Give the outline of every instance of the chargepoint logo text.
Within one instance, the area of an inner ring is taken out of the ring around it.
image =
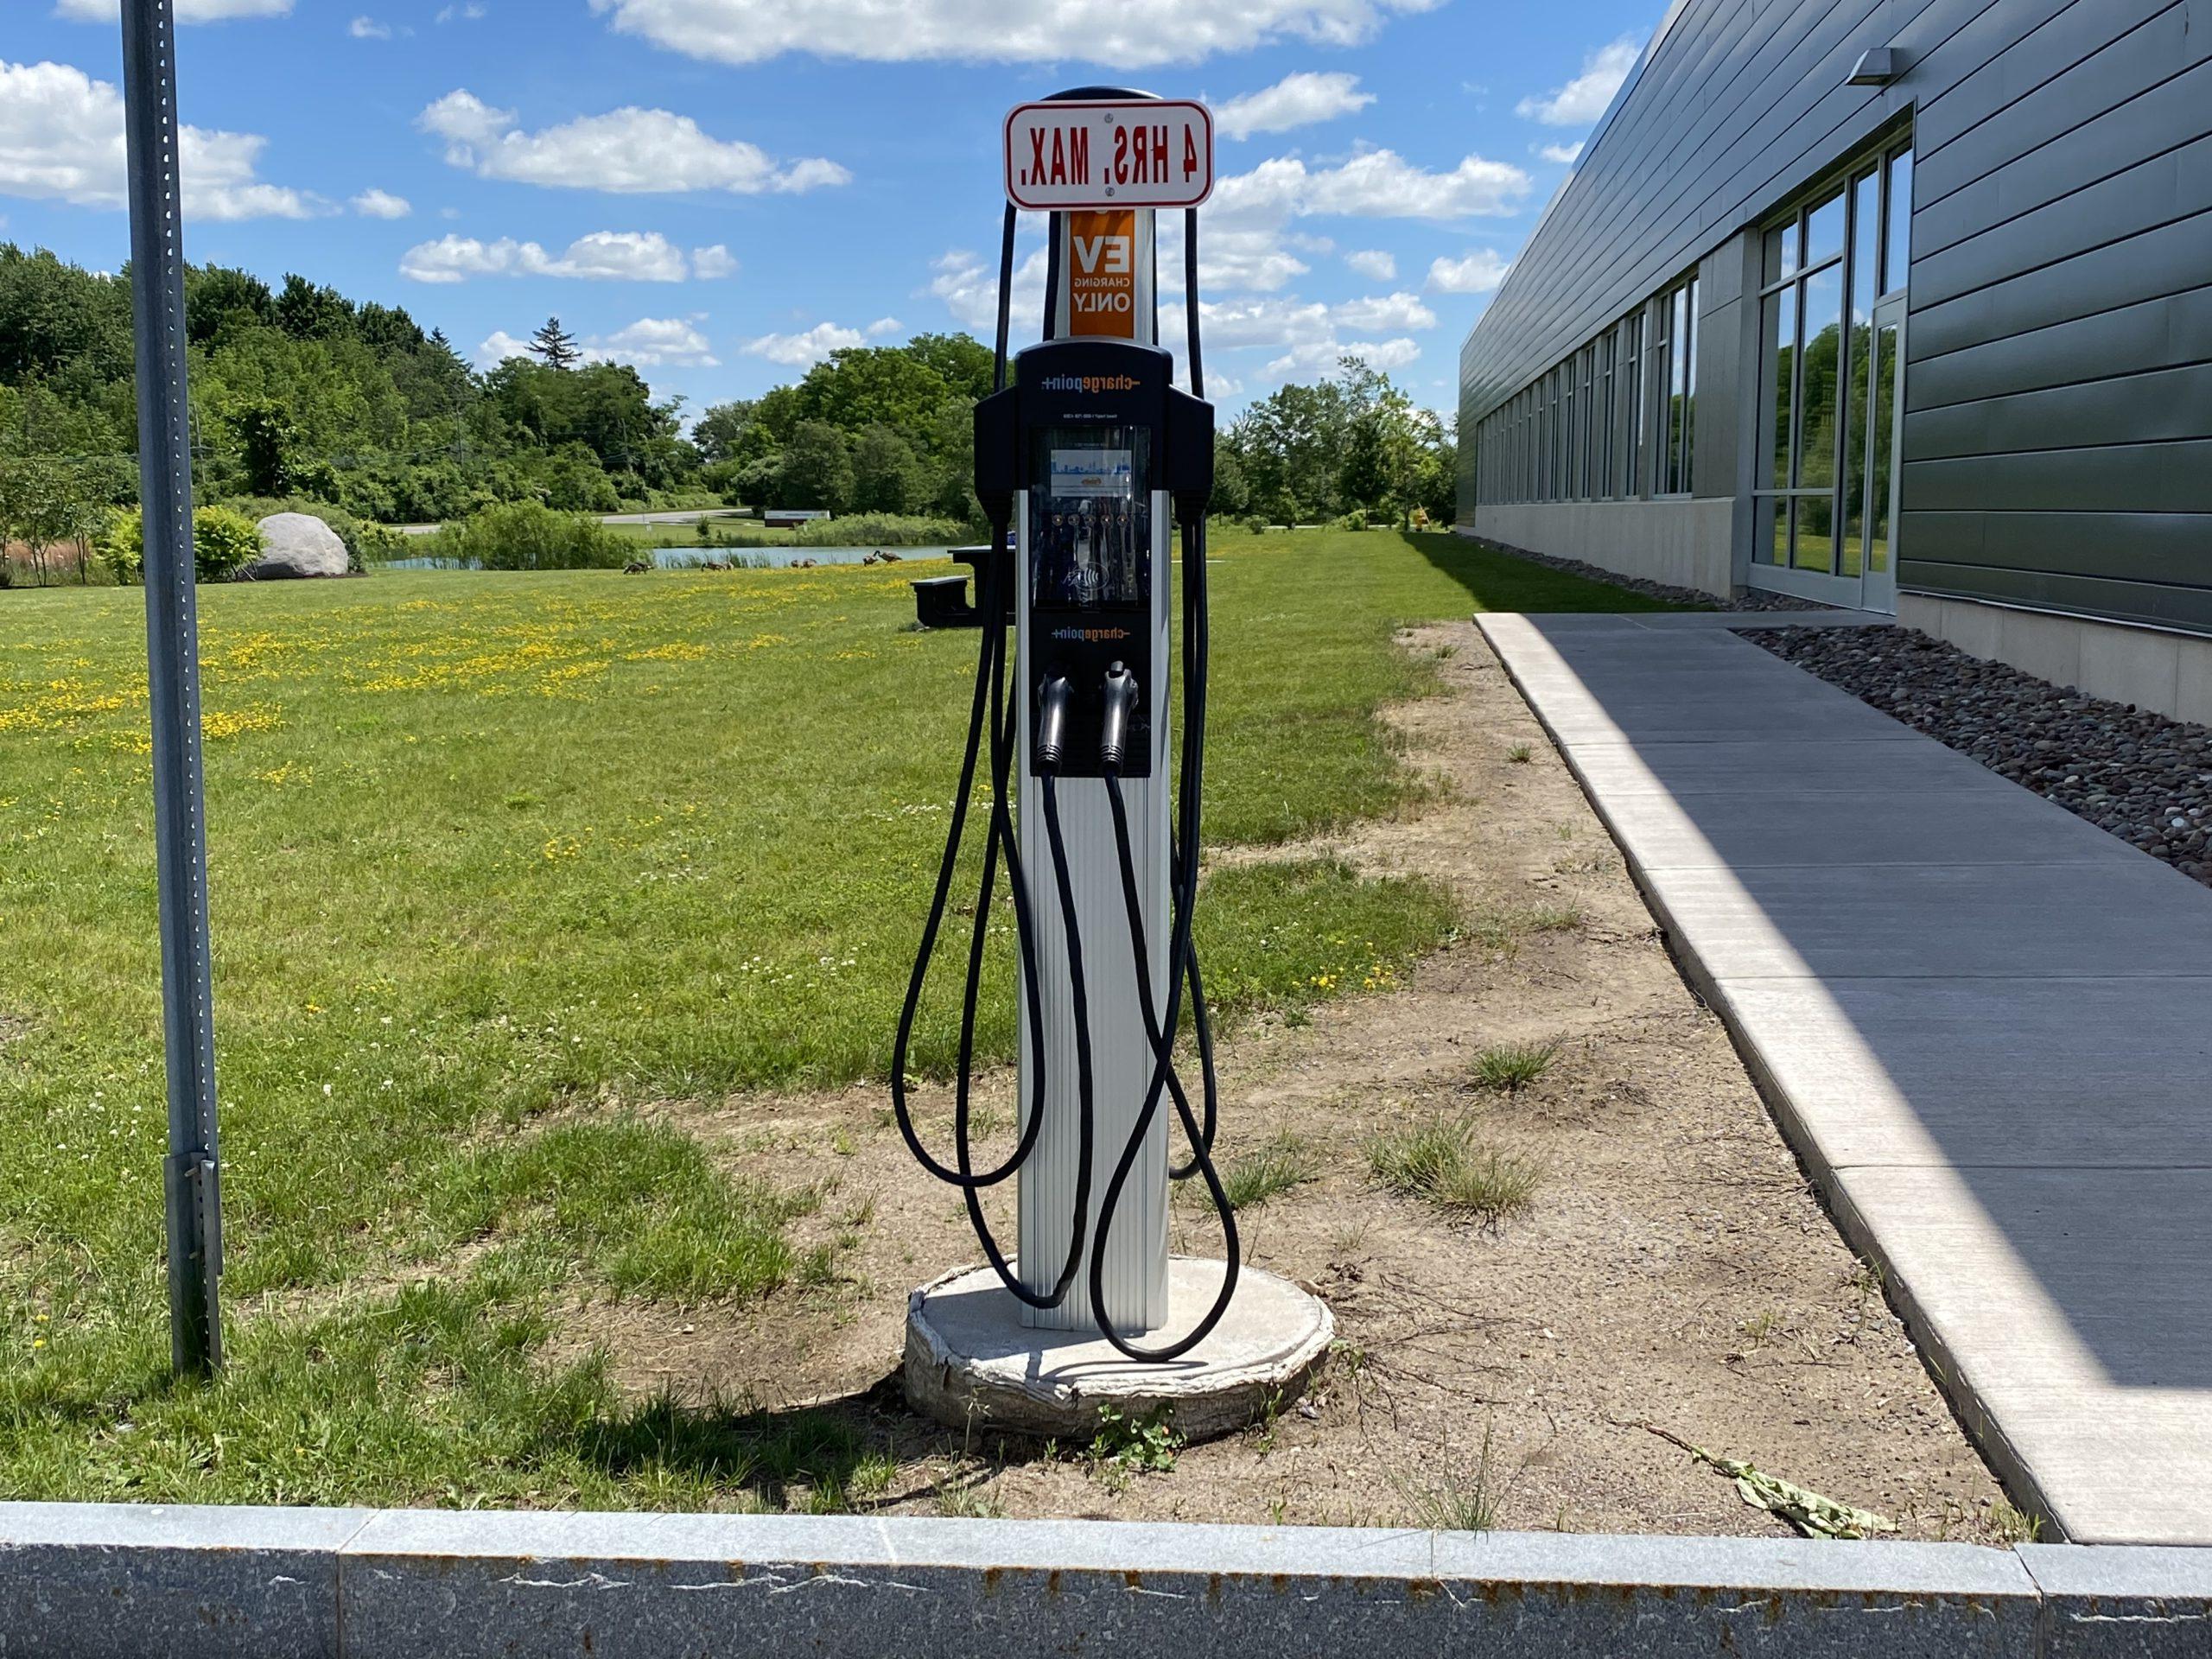
[[[1126,375],[1082,376],[1068,374],[1047,376],[1039,382],[1039,390],[1051,392],[1070,392],[1093,394],[1107,391],[1128,391],[1138,389],[1140,383],[1135,378]]]

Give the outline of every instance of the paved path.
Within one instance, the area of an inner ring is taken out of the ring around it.
[[[2212,891],[1731,632],[1790,617],[1704,616],[1482,616],[1478,620],[1611,829],[1694,982],[1729,1024],[1779,1120],[1853,1243],[1878,1262],[1956,1408],[2008,1482],[2075,1541],[2212,1544]]]

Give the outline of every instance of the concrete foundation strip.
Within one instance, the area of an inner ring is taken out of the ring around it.
[[[1024,1659],[1063,1653],[1294,1656],[1632,1655],[2135,1659],[2212,1654],[2212,1549],[2028,1545],[2009,1551],[1967,1545],[907,1518],[522,1513],[0,1503],[0,1653],[173,1659],[617,1655],[632,1659],[832,1653],[850,1659]]]

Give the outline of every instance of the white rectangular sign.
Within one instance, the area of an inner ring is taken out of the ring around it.
[[[1205,201],[1213,186],[1213,138],[1211,112],[1194,100],[1041,101],[1017,105],[1006,118],[1007,195],[1019,207],[1039,210],[1117,207],[1191,207]]]

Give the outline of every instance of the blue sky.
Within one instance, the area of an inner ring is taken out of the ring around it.
[[[289,270],[408,309],[483,364],[550,315],[696,408],[791,378],[832,346],[963,326],[987,336],[1001,189],[999,119],[1010,104],[1072,85],[1110,82],[1205,99],[1217,110],[1218,190],[1200,219],[1210,391],[1231,409],[1287,380],[1315,378],[1345,349],[1384,365],[1424,403],[1449,410],[1458,346],[1658,16],[1660,0],[1563,0],[1510,6],[1465,0],[177,0],[190,258],[246,266],[274,282]],[[125,257],[116,0],[0,0],[0,237],[111,270]],[[1039,286],[1041,232],[1024,235],[1025,292]]]

